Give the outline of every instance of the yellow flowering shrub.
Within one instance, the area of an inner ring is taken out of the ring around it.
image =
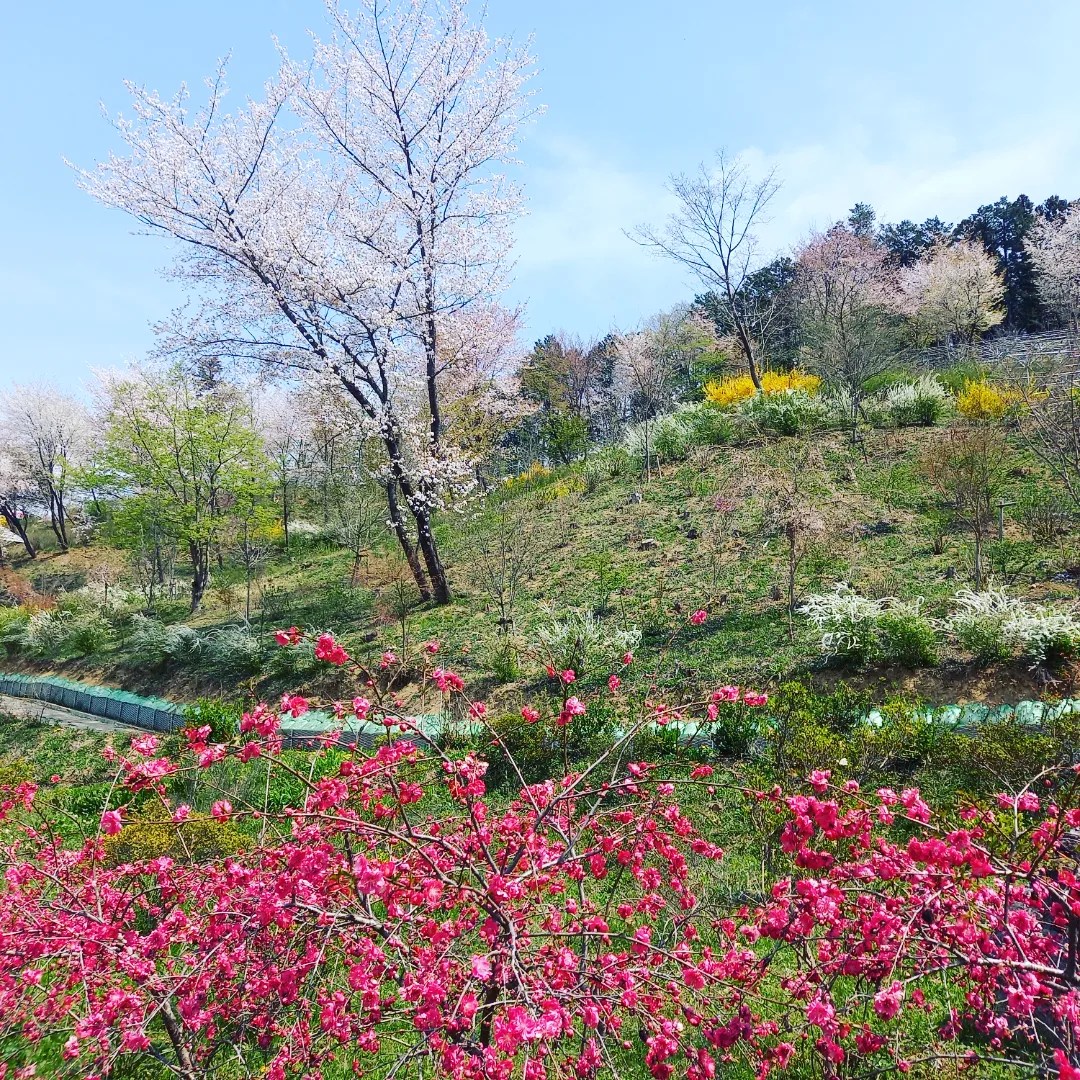
[[[749,375],[741,375],[707,383],[704,389],[704,395],[707,401],[718,406],[730,406],[753,396],[757,392]],[[810,394],[817,394],[822,380],[817,376],[794,370],[786,373],[766,372],[761,376],[762,392],[767,395],[796,390],[800,390]]]
[[[1025,401],[1023,392],[1019,389],[994,385],[984,379],[966,382],[956,396],[956,406],[958,414],[968,419],[991,420],[1000,419],[1019,410]]]
[[[244,843],[243,834],[231,823],[217,821],[207,815],[194,815],[182,822],[149,818],[137,818],[125,824],[119,833],[104,837],[105,861],[110,866],[164,857],[169,857],[181,863],[196,863],[214,860],[236,852]]]
[[[533,462],[526,470],[514,476],[508,477],[504,480],[504,487],[512,491],[525,490],[547,481],[554,476],[555,471],[539,462]]]

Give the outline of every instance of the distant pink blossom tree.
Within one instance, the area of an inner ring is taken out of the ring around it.
[[[866,380],[887,368],[895,352],[889,321],[898,308],[896,275],[888,263],[886,248],[870,235],[859,235],[841,223],[822,233],[814,235],[798,249],[796,259],[796,282],[808,364],[846,395],[853,431],[860,411]]]
[[[1026,247],[1035,269],[1038,293],[1043,303],[1060,318],[1065,325],[1074,332],[1080,331],[1080,204],[1068,210],[1061,219],[1039,219],[1031,231]]]
[[[930,342],[947,340],[970,345],[988,330],[1001,323],[1004,318],[1005,285],[996,260],[982,245],[967,241],[937,244],[918,262],[900,271],[899,278],[900,307],[915,323],[917,340]]]

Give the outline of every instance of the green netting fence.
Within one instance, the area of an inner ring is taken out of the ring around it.
[[[0,673],[0,694],[40,701],[153,731],[168,732],[177,730],[184,726],[184,705],[156,698],[143,697],[122,690],[84,684],[57,676],[42,676]]]
[[[185,727],[188,722],[185,716],[186,705],[153,697],[145,697],[118,689],[84,684],[61,677],[0,673],[0,694],[43,702],[143,729],[158,732],[173,732]],[[298,748],[314,745],[323,733],[338,724],[329,713],[312,711],[298,718],[286,718],[281,728],[286,746]],[[370,747],[386,740],[388,731],[383,725],[367,722],[359,723],[353,718],[342,732],[341,741]],[[410,718],[410,723],[426,736],[433,738],[443,729],[442,718],[436,714]]]
[[[151,731],[172,732],[186,726],[185,705],[153,697],[144,697],[119,689],[88,685],[61,677],[0,673],[0,694],[44,702]],[[1013,719],[1032,726],[1080,711],[1080,698],[1067,698],[1055,702],[1023,701],[1016,704],[991,705],[976,703],[928,708],[924,715],[932,722],[963,729],[975,727],[988,721]],[[312,711],[298,718],[286,718],[281,727],[286,746],[302,747],[315,745],[326,730],[342,723],[326,712]],[[371,747],[399,733],[380,724],[349,720],[341,734],[341,741]],[[410,717],[409,725],[433,740],[444,730],[446,719],[438,713]],[[674,724],[685,741],[707,740],[696,723]],[[873,710],[866,718],[868,723],[880,726],[883,716]]]

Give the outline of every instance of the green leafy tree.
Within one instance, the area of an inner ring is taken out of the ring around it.
[[[233,522],[252,519],[256,506],[269,498],[270,482],[267,460],[254,426],[248,398],[225,383],[208,391],[178,366],[164,370],[138,370],[132,374],[104,380],[103,446],[95,464],[95,487],[112,492],[119,502],[113,522],[116,539],[124,546],[139,547],[149,531],[172,540],[187,553],[192,567],[191,610],[197,611],[209,582],[211,554],[228,536]]]
[[[954,228],[936,216],[918,224],[906,218],[898,223],[884,224],[878,230],[877,239],[887,251],[890,264],[895,267],[903,268],[917,264],[930,249],[952,239]]]

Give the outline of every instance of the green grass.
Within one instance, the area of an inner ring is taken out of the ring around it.
[[[695,449],[689,461],[667,467],[646,484],[635,470],[585,485],[581,466],[563,467],[528,491],[497,491],[468,518],[445,514],[436,526],[454,590],[454,601],[443,607],[415,605],[406,617],[406,646],[436,637],[444,644],[439,661],[456,669],[496,703],[529,691],[537,660],[508,665],[495,602],[477,572],[476,534],[495,527],[500,506],[525,517],[525,542],[535,554],[516,606],[513,651],[528,653],[547,604],[592,610],[609,626],[636,626],[644,632],[635,670],[643,677],[659,671],[672,687],[723,682],[766,684],[821,667],[815,643],[797,616],[794,636],[789,635],[786,603],[787,540],[771,521],[773,509],[785,491],[820,513],[826,527],[802,558],[796,584],[797,598],[845,579],[867,595],[924,596],[932,614],[941,614],[947,597],[971,580],[971,538],[958,526],[947,529],[942,554],[933,553],[938,519],[948,515],[918,465],[931,430],[869,431],[858,448],[842,433],[774,439],[748,446]],[[387,545],[364,561],[359,588],[350,587],[351,557],[327,543],[275,556],[254,593],[267,602],[252,618],[258,633],[293,624],[338,632],[355,656],[372,659],[387,648],[402,649],[402,630],[394,611],[395,552]],[[67,673],[187,699],[206,693],[249,697],[312,681],[309,672],[237,678],[199,668],[147,671],[118,636],[104,654],[53,662]],[[1076,537],[1039,544],[1010,518],[1005,545],[987,544],[988,560],[1000,580],[1026,596],[1074,598],[1075,586],[1052,579],[1065,566],[1076,561]],[[1017,506],[1046,487],[1040,469],[1019,448],[1004,498]],[[167,616],[206,629],[238,620],[212,591],[204,611],[191,619],[174,603]],[[721,495],[737,505],[722,529],[713,503]],[[711,613],[704,627],[690,628],[685,618],[699,606]],[[24,567],[22,573],[47,577],[72,570]],[[346,688],[315,682],[313,688],[339,694]],[[600,671],[583,673],[587,684],[607,676]],[[235,568],[217,579],[235,582]]]

